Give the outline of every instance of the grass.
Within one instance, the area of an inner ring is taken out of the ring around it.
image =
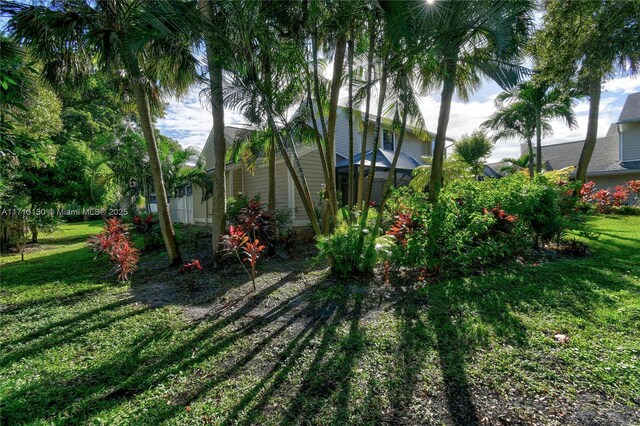
[[[310,265],[297,260],[273,259],[260,267],[256,293],[248,293],[252,283],[234,267],[222,273],[205,272],[186,277],[162,266],[162,255],[145,256],[130,285],[115,284],[105,260],[95,260],[83,244],[88,234],[98,232],[100,222],[67,225],[43,242],[47,249],[27,255],[24,264],[15,256],[3,256],[1,273],[0,372],[0,424],[352,424],[586,423],[630,424],[640,422],[640,217],[609,216],[590,219],[589,228],[599,236],[588,240],[594,254],[587,258],[563,259],[532,265],[510,265],[479,276],[447,281],[414,290],[332,279],[323,265]],[[569,339],[565,345],[557,342],[553,336],[563,332]]]

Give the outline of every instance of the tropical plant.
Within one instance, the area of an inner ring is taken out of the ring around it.
[[[321,255],[329,259],[331,263],[332,272],[342,275],[363,275],[371,274],[375,266],[381,263],[389,254],[395,242],[394,236],[382,235],[380,228],[376,228],[377,216],[376,210],[371,210],[367,221],[364,227],[361,226],[361,220],[352,221],[351,212],[344,206],[339,211],[335,228],[332,234],[326,236],[322,235],[317,237],[317,246]]]
[[[528,71],[514,63],[526,41],[531,24],[533,1],[471,1],[438,2],[427,7],[427,20],[429,25],[434,27],[436,35],[432,40],[433,45],[432,54],[424,57],[423,78],[426,85],[432,87],[442,85],[438,122],[433,155],[431,184],[429,190],[431,202],[436,203],[442,183],[446,136],[453,95],[455,91],[464,100],[481,84],[481,76],[491,79],[504,88],[513,87]]]
[[[603,82],[615,75],[624,74],[637,74],[640,67],[640,39],[637,35],[640,31],[640,3],[621,0],[601,1],[573,1],[551,0],[546,2],[542,28],[536,35],[532,49],[542,73],[548,79],[564,86],[568,86],[589,97],[589,111],[585,142],[580,157],[576,173],[576,180],[584,182],[596,142],[598,130],[599,107]]]
[[[530,159],[530,155],[527,153],[523,153],[520,157],[516,158],[504,158],[499,162],[504,163],[499,169],[500,172],[507,174],[512,174],[526,169],[531,165],[531,172],[533,169],[533,163]]]
[[[110,261],[114,264],[113,269],[120,281],[127,281],[131,273],[137,269],[137,264],[139,260],[139,252],[132,244],[120,220],[115,217],[104,220],[106,221],[102,232],[89,238],[88,244],[97,257],[103,253],[109,256]]]
[[[473,177],[473,174],[470,169],[469,165],[457,156],[453,155],[443,161],[443,167],[441,179],[443,187],[444,186],[458,179],[469,179]],[[425,164],[418,167],[413,170],[413,178],[410,183],[410,186],[417,191],[423,191],[432,184],[431,178],[432,174],[432,157],[422,157]]]
[[[529,148],[529,158],[532,163],[535,156],[536,161],[535,172],[540,174],[542,170],[542,137],[551,135],[553,131],[550,121],[554,119],[561,119],[571,128],[575,128],[577,124],[572,108],[574,103],[568,93],[546,83],[535,80],[520,83],[517,87],[498,94],[495,101],[497,111],[485,122],[483,126],[496,130],[495,140],[517,136],[525,140]],[[532,146],[532,136],[536,137],[536,151],[534,156]]]
[[[477,178],[483,174],[484,165],[484,161],[491,153],[493,149],[493,144],[482,130],[476,130],[470,135],[464,135],[455,143],[453,151],[457,157],[468,165],[475,176]]]
[[[152,119],[153,109],[158,107],[161,93],[168,92],[178,95],[185,92],[197,76],[195,67],[196,61],[191,50],[192,43],[196,38],[184,23],[184,16],[190,13],[191,3],[162,1],[146,2],[122,1],[101,1],[95,2],[78,0],[70,2],[53,2],[48,5],[26,5],[15,2],[4,2],[0,10],[11,15],[8,26],[14,37],[28,45],[34,57],[43,62],[43,74],[48,80],[57,84],[80,80],[97,65],[104,71],[112,73],[114,78],[124,82],[128,93],[133,94],[148,153],[157,201],[160,225],[171,264],[179,264],[181,259],[168,207],[168,202]]]

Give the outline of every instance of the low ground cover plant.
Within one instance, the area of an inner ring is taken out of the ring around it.
[[[108,255],[110,260],[113,265],[113,270],[117,275],[119,281],[123,282],[128,280],[131,273],[136,270],[139,259],[139,252],[133,245],[123,225],[122,221],[115,217],[106,219],[102,232],[89,238],[88,244],[97,257],[103,254]]]

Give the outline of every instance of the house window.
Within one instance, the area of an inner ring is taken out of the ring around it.
[[[383,132],[383,149],[393,151],[394,149],[394,134],[391,130],[384,129]]]

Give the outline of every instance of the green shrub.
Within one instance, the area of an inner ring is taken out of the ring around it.
[[[361,227],[360,218],[358,214],[353,215],[347,208],[341,208],[336,221],[336,226],[333,233],[327,236],[318,236],[317,241],[317,246],[320,251],[320,255],[330,259],[332,270],[336,273],[343,275],[364,275],[372,273],[375,266],[387,258],[394,243],[393,237],[386,235],[381,235],[380,229],[375,229],[376,214],[375,210],[371,209],[366,222],[366,226]]]
[[[564,183],[554,183],[541,176],[531,181],[523,175],[515,174],[506,178],[481,181],[463,180],[453,182],[442,190],[437,206],[433,207],[428,204],[425,195],[405,190],[396,192],[389,203],[389,210],[385,212],[387,233],[395,236],[396,244],[391,251],[390,263],[395,267],[425,268],[444,275],[466,273],[519,256],[553,241],[558,241],[567,230],[577,228],[580,223],[579,213],[576,208],[577,199],[572,195],[575,188]]]

